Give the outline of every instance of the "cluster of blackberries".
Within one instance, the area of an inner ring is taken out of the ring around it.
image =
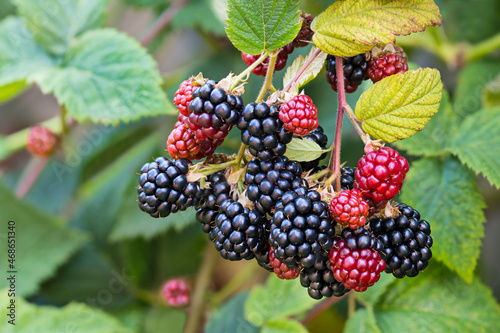
[[[358,87],[363,81],[368,79],[367,73],[368,63],[366,59],[364,54],[360,54],[352,57],[343,58],[343,67],[345,92],[352,93],[356,91]],[[326,61],[327,80],[330,84],[332,89],[337,92],[336,58],[332,55],[328,55]]]

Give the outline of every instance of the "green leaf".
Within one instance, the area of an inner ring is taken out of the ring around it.
[[[4,186],[0,184],[0,220],[4,221],[4,228],[0,232],[0,236],[6,240],[8,235],[7,221],[15,221],[16,257],[15,266],[13,270],[18,271],[17,278],[17,294],[21,296],[27,296],[32,294],[37,290],[40,283],[51,276],[58,266],[62,264],[78,249],[83,245],[87,238],[85,234],[69,229],[61,221],[44,214],[18,199]],[[0,289],[9,285],[7,279],[0,279]],[[2,241],[2,251],[7,255],[7,242]]]
[[[226,31],[227,35],[236,48],[243,52],[254,55],[262,53],[262,51],[273,51],[279,49],[292,41],[296,36],[300,30],[301,26],[300,13],[298,10],[298,1],[294,0],[274,0],[270,1],[266,0],[228,0],[228,18],[226,22]]]
[[[375,304],[385,293],[397,280],[392,274],[382,274],[376,284],[369,288],[364,292],[356,294],[357,298],[367,303]]]
[[[456,89],[453,96],[453,108],[460,120],[463,119],[482,108],[482,89],[500,74],[500,62],[496,61],[477,61],[466,64],[458,74]]]
[[[488,108],[494,107],[496,106],[500,106],[500,76],[499,74],[496,78],[485,86],[482,92],[482,97],[483,107]]]
[[[45,68],[53,66],[55,62],[40,46],[35,43],[31,32],[19,18],[15,17],[9,17],[0,22],[0,91],[4,90],[6,85],[16,83],[22,82],[29,78],[31,74],[39,71]]]
[[[30,86],[26,85],[25,81],[17,81],[19,82],[15,82],[7,84],[0,88],[0,104],[4,103],[16,97],[26,90],[26,89]]]
[[[307,68],[300,76],[297,80],[297,89],[314,79],[319,73],[323,67],[327,54],[321,51],[317,57],[313,60]],[[291,66],[288,67],[285,74],[283,78],[283,87],[286,87],[298,73],[304,64],[309,61],[312,55],[318,50],[317,47],[313,46],[309,54],[304,58],[301,53],[294,61]]]
[[[144,332],[161,332],[167,331],[170,333],[182,333],[186,320],[186,314],[184,311],[172,309],[167,309],[163,307],[155,307],[150,310],[147,315],[144,321]]]
[[[271,321],[265,323],[261,330],[261,333],[308,333],[308,330],[299,322],[295,320],[287,318],[283,318]]]
[[[201,28],[201,30],[207,33],[213,33],[221,36],[225,36],[224,23],[217,18],[209,1],[205,0],[190,0],[174,17],[172,21],[172,27],[175,29],[186,29]]]
[[[165,5],[166,1],[164,0],[122,0],[126,3],[133,6],[140,7],[153,7],[158,6]]]
[[[416,278],[398,280],[385,294],[383,300],[374,306],[374,311],[376,322],[382,333],[398,333],[402,332],[413,333],[427,332],[432,333],[452,332],[457,333],[500,332],[500,309],[488,288],[475,277],[469,285],[456,275],[439,265],[431,264],[427,270]]]
[[[369,333],[383,333],[377,325],[374,312],[372,307],[367,307],[369,308],[360,309],[355,312],[354,315],[349,318],[344,329],[344,332]],[[358,294],[361,295],[362,293]]]
[[[399,148],[408,151],[411,155],[436,156],[441,155],[448,150],[454,134],[458,126],[457,116],[452,107],[449,100],[448,93],[444,91],[438,112],[431,119],[421,132],[417,133],[413,136],[404,140],[398,141],[394,144]]]
[[[484,175],[495,187],[500,188],[500,161],[498,157],[500,154],[500,134],[497,127],[500,123],[500,107],[492,109],[483,110],[466,118],[457,131],[456,140],[452,143],[451,151],[459,157],[464,163],[475,171]]]
[[[206,333],[234,333],[236,327],[238,331],[248,333],[259,333],[259,329],[251,323],[246,320],[243,313],[245,303],[248,297],[248,293],[243,293],[233,297],[233,298],[211,314],[210,318],[205,328]]]
[[[287,280],[281,280],[273,274],[269,277],[265,286],[257,286],[252,289],[248,298],[245,304],[245,318],[259,327],[268,322],[285,317],[299,314],[308,310],[314,306],[317,302],[309,297],[306,290],[297,281]]]
[[[0,2],[0,20],[9,15],[11,15],[15,13],[15,8],[13,4],[12,5],[11,0],[5,0]]]
[[[48,2],[44,1],[20,0],[14,0],[18,10],[19,15],[24,19],[27,25],[34,34],[35,40],[52,54],[57,55],[63,55],[74,41],[76,37],[89,30],[99,28],[103,25],[105,18],[105,9],[109,0],[56,0]]]
[[[433,0],[338,0],[312,21],[311,29],[315,31],[312,42],[324,52],[338,56],[349,57],[369,51],[375,45],[381,43],[395,43],[395,37],[401,35],[408,35],[414,32],[424,31],[427,26],[441,25],[441,16],[438,9]]]
[[[0,322],[0,331],[5,333],[24,332],[63,332],[86,333],[105,333],[109,332],[118,333],[133,333],[123,326],[117,319],[102,311],[80,303],[72,303],[62,308],[58,308],[46,306],[37,306],[29,303],[16,296],[16,306],[15,325],[10,325],[5,317]],[[7,297],[7,290],[1,290],[0,299],[1,308],[4,309],[10,304],[10,298]]]
[[[287,145],[287,149],[285,154],[289,159],[300,162],[312,161],[318,158],[323,154],[331,150],[332,149],[323,149],[315,142],[311,140],[297,137],[294,137],[291,142]]]
[[[80,121],[90,120],[107,124],[116,124],[120,121],[126,122],[137,119],[143,116],[151,116],[166,113],[168,108],[173,106],[168,104],[164,92],[160,89],[161,78],[156,68],[156,64],[152,57],[133,39],[124,34],[111,29],[106,29],[88,32],[75,41],[65,58],[62,68],[54,68],[37,73],[32,76],[32,80],[38,83],[44,93],[54,93],[60,103],[66,106],[68,113]]]
[[[378,82],[362,94],[356,105],[355,111],[357,118],[363,121],[362,127],[365,132],[377,139],[381,139],[387,142],[392,142],[408,138],[421,130],[438,110],[442,92],[442,85],[439,70],[426,68],[418,70],[410,70],[406,73],[393,75]]]
[[[408,204],[420,212],[422,218],[430,222],[434,244],[432,248],[434,257],[443,262],[451,269],[457,271],[460,276],[468,282],[472,281],[474,272],[479,254],[479,250],[484,232],[482,223],[486,220],[482,210],[485,206],[484,200],[479,190],[475,184],[476,180],[475,176],[454,157],[448,156],[444,158],[428,158],[412,163],[405,182],[401,198],[404,203]]]

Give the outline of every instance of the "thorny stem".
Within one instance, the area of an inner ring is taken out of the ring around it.
[[[48,161],[47,158],[34,157],[34,161],[24,174],[19,185],[17,189],[16,194],[18,198],[22,198],[28,193],[32,186],[36,181],[44,169]]]
[[[238,155],[237,154],[234,170],[234,172],[238,171],[240,167],[241,161],[244,155],[245,151],[248,146],[242,143],[239,150]]]
[[[150,44],[170,23],[175,16],[190,0],[177,0],[170,5],[160,16],[147,31],[143,34],[139,40],[142,46],[146,46]]]
[[[206,247],[204,256],[195,284],[189,316],[184,329],[184,333],[193,333],[197,332],[201,315],[204,305],[204,296],[209,284],[215,266],[216,260],[215,252],[211,243],[209,241]]]
[[[356,294],[353,292],[352,292],[348,294],[348,316],[349,318],[353,315],[356,310]]]
[[[337,81],[338,101],[337,120],[335,136],[334,143],[334,148],[331,155],[328,167],[331,173],[333,171],[332,177],[330,177],[327,181],[325,185],[328,186],[334,181],[330,178],[335,177],[335,191],[341,191],[340,177],[338,177],[340,169],[340,162],[341,140],[342,126],[344,109],[344,105],[347,105],[345,94],[343,67],[343,62],[342,57],[336,56],[336,73]]]
[[[269,52],[265,52],[253,63],[248,67],[234,79],[234,82],[229,90],[233,90],[240,81],[246,80],[246,79],[255,68],[259,65],[268,57],[270,53]]]
[[[273,79],[274,70],[277,58],[278,52],[274,52],[274,53],[270,55],[270,59],[269,64],[264,83],[262,87],[256,100],[256,102],[261,102],[272,85],[272,77]]]
[[[296,82],[300,77],[307,69],[314,60],[321,52],[322,51],[318,48],[304,64],[300,69],[293,79],[290,81],[284,89],[285,92],[289,90],[294,82]]]
[[[324,301],[319,304],[309,312],[307,316],[302,320],[302,324],[306,324],[308,323],[325,310],[330,307],[342,300],[342,299],[346,296],[344,295],[340,297],[332,297]]]

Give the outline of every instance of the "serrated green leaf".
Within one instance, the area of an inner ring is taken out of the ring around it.
[[[87,238],[85,234],[68,228],[59,220],[42,213],[15,197],[4,185],[0,185],[0,220],[4,221],[4,228],[0,231],[0,235],[4,240],[1,247],[3,252],[7,254],[7,232],[12,230],[7,230],[7,221],[15,221],[16,259],[14,270],[18,271],[17,278],[17,287],[16,294],[22,296],[28,296],[34,293],[38,288],[39,284],[51,276],[59,266],[65,262],[73,253],[83,245]],[[0,288],[7,287],[9,281],[5,279],[0,279]]]
[[[32,75],[31,80],[37,82],[44,93],[54,93],[60,104],[65,105],[69,114],[79,121],[89,120],[106,124],[116,124],[121,121],[126,122],[145,116],[152,116],[166,113],[168,108],[174,108],[171,104],[167,102],[165,94],[160,87],[161,79],[154,60],[135,40],[124,34],[111,29],[103,29],[89,32],[81,36],[72,46],[65,58],[62,68],[52,68]]]
[[[376,304],[379,299],[383,296],[386,291],[391,285],[398,280],[391,274],[382,274],[376,284],[369,288],[364,292],[356,294],[357,298],[364,302],[372,304]]]
[[[372,306],[364,309],[360,309],[355,312],[353,316],[349,317],[343,332],[369,333],[383,333],[377,325],[374,312]]]
[[[482,89],[499,75],[500,75],[500,62],[496,61],[477,61],[465,65],[459,73],[457,79],[457,83],[455,91],[453,95],[453,108],[460,120],[477,111],[482,108]]]
[[[317,302],[308,296],[307,292],[297,281],[289,280],[281,280],[273,274],[269,277],[265,286],[257,286],[252,289],[248,298],[245,304],[245,319],[258,326],[262,326],[264,323],[285,317],[302,313],[313,307]]]
[[[479,249],[484,232],[483,225],[485,218],[482,210],[486,206],[479,190],[475,184],[476,180],[475,176],[454,157],[448,156],[444,159],[438,158],[428,158],[412,163],[405,181],[401,198],[402,202],[408,204],[420,212],[422,218],[430,222],[434,244],[432,248],[433,257],[443,262],[451,269],[457,271],[460,276],[468,282],[472,281],[473,275],[479,255]]]
[[[395,37],[425,30],[427,26],[441,25],[441,16],[438,9],[433,0],[345,0],[337,1],[316,17],[312,23],[311,27],[315,32],[313,39],[314,44],[327,53],[339,56],[349,57],[369,51],[375,45],[381,43],[395,43]]]
[[[261,329],[261,333],[308,333],[308,330],[299,322],[295,320],[287,318],[282,318],[266,322]]]
[[[323,52],[320,52],[296,81],[298,85],[297,84],[297,88],[303,86],[315,78],[319,73],[323,67],[327,54]],[[309,54],[305,58],[300,54],[294,61],[291,66],[288,67],[283,78],[283,87],[286,87],[298,73],[304,64],[308,62],[313,54],[319,49],[313,46]]]
[[[457,131],[457,135],[455,140],[452,144],[451,151],[455,154],[468,166],[478,173],[482,173],[495,187],[500,188],[500,161],[498,157],[500,154],[500,134],[497,127],[500,123],[500,107],[492,109],[482,110],[466,118]]]
[[[239,50],[246,53],[254,55],[262,53],[264,51],[273,51],[278,49],[293,41],[300,30],[301,26],[300,13],[298,10],[298,0],[228,0],[228,18],[226,21],[226,31],[227,35],[235,47]]]
[[[1,87],[0,88],[0,104],[4,103],[16,97],[26,90],[30,86],[26,85],[26,81],[20,81],[16,82],[10,83]]]
[[[26,332],[48,333],[51,332],[97,333],[133,333],[129,329],[125,328],[117,319],[102,311],[80,303],[72,303],[62,308],[58,308],[46,306],[37,306],[29,303],[16,296],[16,306],[15,325],[10,325],[5,317],[0,323],[0,331],[5,333]],[[10,298],[7,297],[7,290],[1,290],[0,299],[1,308],[5,309],[10,303]]]
[[[500,75],[498,75],[495,79],[488,83],[484,88],[482,92],[482,103],[484,108],[490,108],[498,106],[500,106]]]
[[[291,142],[287,145],[287,149],[285,153],[285,156],[294,161],[303,162],[312,161],[318,158],[323,154],[331,150],[329,149],[323,150],[317,143],[311,140],[302,138],[294,137]]]
[[[246,320],[243,312],[245,303],[248,297],[248,293],[243,293],[234,297],[212,313],[204,331],[208,333],[234,333],[237,327],[239,331],[247,333],[259,333],[259,329],[251,323]]]
[[[356,105],[355,111],[357,118],[363,121],[362,127],[365,132],[377,139],[381,139],[387,142],[393,142],[410,137],[422,129],[438,110],[442,92],[442,85],[439,70],[426,68],[418,70],[410,70],[405,73],[393,75],[378,82],[362,94]]]
[[[22,82],[29,78],[31,74],[52,66],[56,63],[40,46],[35,43],[32,33],[18,17],[9,17],[0,22],[0,88],[2,92],[6,85],[18,82]]]
[[[454,134],[458,126],[457,116],[453,109],[449,100],[448,94],[445,90],[443,94],[438,112],[434,115],[424,129],[413,136],[404,140],[395,142],[395,145],[400,149],[407,150],[411,155],[438,156],[443,154],[448,150]]]
[[[419,333],[423,332],[434,333],[451,332],[455,333],[500,332],[500,309],[488,288],[475,277],[469,285],[459,277],[436,263],[431,263],[430,267],[416,278],[399,280],[385,293],[383,301],[373,307],[377,326],[385,333]]]
[[[17,7],[19,15],[23,18],[30,30],[33,31],[35,40],[53,55],[63,55],[78,36],[87,31],[101,27],[105,19],[105,10],[107,6],[108,0],[72,0],[70,1],[64,0],[42,1],[24,0],[13,0]]]
[[[163,307],[155,307],[150,310],[147,315],[144,321],[144,332],[158,332],[167,331],[170,333],[182,333],[186,320],[186,312],[179,310],[171,309],[167,309]]]

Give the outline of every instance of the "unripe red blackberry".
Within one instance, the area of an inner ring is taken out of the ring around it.
[[[286,145],[293,139],[293,134],[285,130],[282,123],[279,119],[279,108],[276,106],[269,107],[266,103],[251,103],[246,105],[242,112],[237,125],[241,131],[241,141],[245,144],[249,146],[249,152],[254,156],[266,162],[275,156],[282,156],[286,151]]]
[[[213,139],[198,140],[193,132],[186,122],[178,121],[169,136],[167,142],[167,149],[171,157],[175,159],[183,159],[183,158],[191,160],[200,159],[213,154],[218,146],[222,144],[223,140],[211,140]],[[180,117],[187,118],[181,115]]]
[[[330,267],[329,259],[327,254],[324,255],[318,257],[313,266],[302,270],[300,276],[300,281],[302,286],[308,289],[308,293],[311,298],[319,300],[323,297],[333,297],[331,296],[340,297],[350,291],[343,284],[335,279],[333,272]]]
[[[377,201],[391,200],[401,190],[403,181],[409,169],[409,165],[406,159],[396,151],[389,147],[383,147],[376,151],[373,151],[362,157],[358,162],[358,168],[355,173],[356,183],[365,198],[370,198]]]
[[[247,186],[247,198],[253,202],[256,208],[261,214],[265,214],[273,212],[276,204],[283,196],[286,192],[295,189],[303,184],[301,177],[302,170],[300,164],[294,161],[290,161],[284,156],[273,157],[270,161],[262,161],[258,159],[253,159],[248,163],[245,175],[245,182]]]
[[[397,207],[401,214],[394,218],[390,217],[384,219],[376,218],[369,221],[371,229],[382,245],[379,251],[381,257],[386,263],[385,271],[392,274],[398,278],[402,278],[406,276],[412,277],[416,276],[427,267],[429,260],[432,256],[431,248],[433,244],[429,222],[420,219],[420,215],[418,211],[409,206],[398,202]]]
[[[193,82],[194,77],[190,77],[190,78],[182,82],[179,87],[174,96],[173,102],[177,107],[177,108],[181,114],[187,117],[189,116],[188,106],[192,99],[192,94],[194,90],[198,87],[200,87]],[[206,79],[203,80],[206,81]]]
[[[390,44],[381,49],[375,47],[372,51],[372,58],[369,62],[367,73],[368,77],[375,83],[386,77],[396,74],[408,71],[407,56],[403,49],[399,46]]]
[[[306,95],[297,95],[285,104],[281,105],[279,113],[279,118],[283,123],[286,130],[300,136],[304,136],[310,133],[317,128],[319,123],[317,117],[317,109],[310,97]]]
[[[342,226],[351,228],[352,229],[357,229],[365,225],[369,209],[368,204],[362,197],[361,191],[355,189],[351,190],[343,190],[337,196],[333,198],[330,204],[330,214],[333,219]]]
[[[284,194],[282,198],[276,205],[276,209],[271,224],[271,230],[269,238],[270,245],[275,248],[275,257],[286,264],[289,268],[294,269],[298,267],[305,268],[313,266],[316,260],[323,255],[326,255],[333,245],[332,239],[335,233],[334,227],[336,223],[330,219],[327,202],[321,201],[321,196],[318,192],[313,190],[309,191],[306,187],[301,187],[293,191],[289,191]]]
[[[285,68],[288,57],[288,55],[292,53],[294,49],[294,44],[291,42],[283,47],[283,48],[279,53],[277,57],[275,66],[274,70],[277,71],[281,70]],[[269,67],[269,63],[270,59],[268,56],[265,60],[252,70],[255,75],[262,76],[266,76]],[[247,66],[251,66],[253,63],[259,59],[261,55],[252,55],[242,52],[241,55],[242,59]]]
[[[162,293],[163,297],[167,304],[173,307],[180,307],[188,305],[190,301],[190,289],[184,280],[180,279],[172,279],[167,281],[164,285],[162,289]]]
[[[194,205],[197,197],[200,193],[199,183],[195,182],[194,183],[188,182],[187,176],[189,169],[190,161],[186,159],[175,160],[171,161],[163,157],[159,157],[153,162],[144,164],[140,171],[139,182],[137,189],[138,195],[139,208],[154,218],[163,217],[167,217],[169,214],[184,210]]]
[[[40,126],[35,126],[30,129],[28,134],[26,146],[28,151],[34,155],[41,157],[47,157],[51,155],[54,151],[57,145],[58,141],[58,136],[48,129],[44,127]]]
[[[385,268],[385,263],[377,252],[380,248],[380,244],[372,234],[362,228],[355,230],[345,228],[340,236],[334,237],[334,244],[333,248],[330,252],[329,257],[332,271],[336,280],[344,284],[346,288],[354,290],[358,292],[362,292],[379,280],[380,274]]]
[[[360,54],[352,57],[343,58],[343,63],[344,83],[346,93],[351,93],[355,92],[362,81],[368,79],[366,72],[368,65],[364,54]],[[336,58],[332,55],[328,55],[326,61],[325,60],[327,75],[327,80],[330,84],[332,89],[337,92],[336,62]]]
[[[274,248],[271,247],[269,253],[269,258],[270,266],[274,268],[273,269],[274,273],[281,279],[286,280],[291,280],[297,278],[300,274],[300,268],[292,269],[288,268],[285,264],[285,263],[275,258],[274,252]]]

